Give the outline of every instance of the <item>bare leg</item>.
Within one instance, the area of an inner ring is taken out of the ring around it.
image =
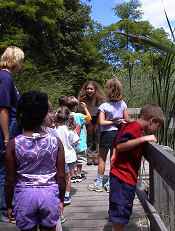
[[[71,175],[69,171],[67,174],[66,172],[66,192],[70,192],[71,190]]]
[[[77,164],[77,174],[81,174],[82,170],[82,164]]]
[[[112,231],[124,231],[124,225],[122,224],[113,224],[112,227]]]
[[[105,169],[106,158],[107,156],[108,150],[106,149],[100,148],[98,158],[98,174],[100,175],[104,175]]]

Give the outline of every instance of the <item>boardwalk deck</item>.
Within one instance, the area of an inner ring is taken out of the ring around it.
[[[108,221],[108,194],[105,192],[98,193],[89,191],[87,188],[88,184],[93,182],[95,178],[97,170],[97,166],[87,166],[83,169],[87,172],[87,179],[79,184],[73,184],[72,203],[71,205],[65,207],[65,211],[64,214],[67,220],[63,225],[63,231],[88,231],[92,230],[103,231],[111,231],[111,225]],[[126,231],[148,231],[147,219],[141,206],[137,198],[135,198],[134,205],[133,214],[131,220],[129,224],[126,228]],[[0,231],[17,231],[14,225],[8,224],[4,224],[0,223]],[[109,168],[108,168],[106,172],[107,173]]]

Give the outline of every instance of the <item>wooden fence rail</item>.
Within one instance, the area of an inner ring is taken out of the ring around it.
[[[151,231],[175,231],[175,157],[172,151],[166,149],[159,145],[155,144],[146,144],[145,147],[145,157],[149,162],[150,166],[149,175],[150,182],[148,195],[138,184],[137,190],[137,194],[142,204],[142,205],[146,212],[150,221],[150,227]]]

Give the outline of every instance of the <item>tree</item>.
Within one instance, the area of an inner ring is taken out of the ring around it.
[[[28,90],[28,88],[43,89],[52,94],[50,88],[58,94],[69,91],[69,93],[75,93],[79,87],[88,77],[92,77],[91,72],[97,74],[99,70],[105,69],[108,65],[104,63],[102,56],[88,37],[88,36],[85,32],[92,22],[89,15],[90,9],[87,5],[82,3],[78,0],[51,0],[10,0],[8,1],[0,0],[0,22],[2,22],[0,26],[1,37],[0,38],[0,51],[10,45],[16,45],[24,49],[26,56],[25,68],[24,69],[23,78],[16,78],[19,87],[23,90]],[[24,77],[28,84],[28,86],[23,84],[23,79]]]
[[[114,8],[114,11],[117,16],[123,20],[123,19],[127,19],[131,21],[135,21],[141,18],[142,14],[143,14],[141,10],[139,9],[141,6],[140,2],[137,0],[130,0],[129,2],[125,2],[121,4],[117,4]]]

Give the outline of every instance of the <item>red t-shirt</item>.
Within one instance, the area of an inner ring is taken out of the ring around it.
[[[138,171],[140,167],[141,163],[142,153],[142,145],[138,145],[138,146],[128,151],[116,153],[116,157],[114,161],[111,165],[111,171],[110,171],[113,175],[118,177],[121,180],[126,183],[131,185],[135,185],[137,183]],[[140,124],[136,121],[128,123],[122,127],[117,136],[114,142],[114,148],[117,144],[121,143],[126,142],[129,140],[137,138],[143,136],[143,130]]]

